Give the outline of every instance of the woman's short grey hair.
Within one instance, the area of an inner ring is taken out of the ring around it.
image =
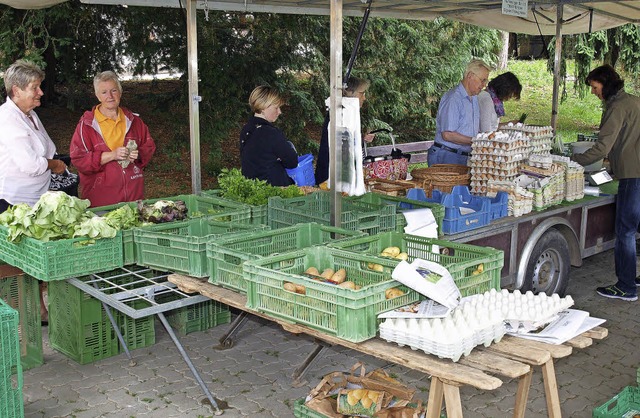
[[[479,59],[473,59],[468,64],[464,73],[464,77],[466,77],[469,73],[473,73],[477,75],[483,70],[486,70],[487,72],[491,72],[492,68],[487,64],[483,61]]]
[[[13,87],[15,86],[23,90],[25,90],[29,84],[35,81],[43,82],[45,75],[43,70],[33,63],[25,60],[17,60],[5,71],[4,76],[5,89],[9,98],[13,98]]]
[[[112,71],[105,71],[96,75],[93,80],[94,92],[98,95],[98,85],[100,82],[113,81],[116,83],[119,92],[122,93],[122,86],[117,75]]]

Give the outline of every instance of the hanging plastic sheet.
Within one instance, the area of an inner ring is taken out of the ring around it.
[[[331,153],[331,146],[330,149],[330,161],[335,161],[336,167],[336,179],[335,186],[337,191],[345,193],[352,196],[359,196],[366,192],[364,181],[362,159],[362,146],[359,102],[358,98],[354,98],[342,97],[342,126],[337,127],[337,135],[335,141],[335,157]],[[331,131],[329,133],[329,141],[333,140]],[[329,98],[326,103],[329,107]]]

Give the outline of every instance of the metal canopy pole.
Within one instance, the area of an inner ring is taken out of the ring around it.
[[[186,0],[187,27],[188,70],[189,88],[189,110],[190,132],[191,168],[192,186],[192,193],[197,194],[201,193],[200,140],[199,117],[199,103],[202,99],[198,94],[198,78],[197,21],[196,17],[197,7],[196,0]]]
[[[559,2],[556,8],[557,12],[556,25],[556,37],[554,61],[554,74],[553,91],[552,102],[551,125],[554,135],[556,132],[559,96],[560,70],[562,47],[562,35],[563,13],[563,4]]]
[[[330,106],[329,113],[330,121],[328,131],[330,156],[332,156],[329,163],[329,171],[331,195],[330,214],[331,225],[338,227],[340,226],[341,212],[341,196],[336,187],[337,183],[336,157],[337,153],[336,144],[336,139],[338,136],[338,127],[342,126],[342,61],[342,0],[331,0],[330,5],[330,54]]]

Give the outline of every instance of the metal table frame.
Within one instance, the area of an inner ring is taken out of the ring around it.
[[[70,284],[101,301],[104,309],[120,342],[132,366],[136,364],[132,359],[130,352],[110,310],[112,308],[134,319],[143,318],[152,315],[156,315],[168,333],[202,390],[214,409],[214,415],[221,415],[222,411],[202,379],[172,328],[163,313],[176,309],[212,300],[208,297],[198,294],[189,294],[182,291],[174,284],[167,280],[170,273],[158,271],[138,266],[127,266],[107,273],[96,273],[78,278],[66,279]],[[144,304],[138,303],[144,300]]]

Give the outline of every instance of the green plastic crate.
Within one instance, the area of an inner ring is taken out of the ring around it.
[[[174,330],[183,335],[203,331],[224,324],[230,323],[231,319],[231,312],[227,305],[212,300],[188,306],[171,311],[166,314],[166,318]]]
[[[188,218],[213,216],[217,220],[224,221],[228,220],[242,222],[251,216],[250,206],[208,195],[203,196],[190,194],[192,195],[180,195],[163,198],[149,199],[142,201],[145,203],[153,203],[160,200],[169,200],[173,201],[180,200],[184,201],[188,210],[187,214]],[[122,230],[123,252],[123,265],[135,264],[138,262],[134,240],[133,229]],[[112,205],[90,208],[94,213],[101,215],[119,208],[124,205],[128,205],[137,210],[137,202],[125,202]],[[146,228],[144,225],[139,228]]]
[[[634,386],[627,386],[618,394],[604,404],[594,409],[592,414],[593,418],[631,418],[639,414],[640,414],[640,387]]]
[[[7,241],[8,229],[0,225],[0,258],[9,264],[21,269],[26,273],[42,281],[62,280],[73,277],[111,269],[123,266],[122,237],[120,232],[113,238],[104,238],[95,240],[90,244],[86,244],[89,240],[85,238],[66,239],[46,242],[39,241],[28,237],[23,237],[21,241],[17,243]]]
[[[307,223],[269,231],[262,231],[246,234],[240,234],[207,243],[207,257],[209,261],[210,282],[246,294],[247,286],[243,273],[243,265],[245,261],[304,248],[315,245],[321,245],[336,240],[341,240],[366,235],[364,232],[350,230],[312,223]]]
[[[17,268],[3,264],[0,268],[0,298],[19,313],[19,340],[22,369],[27,370],[43,364],[43,355],[42,332],[40,310],[41,306],[39,284],[37,280],[25,274]]]
[[[268,212],[269,225],[274,229],[302,223],[316,222],[327,225],[331,224],[330,214],[331,210],[331,192],[319,191],[304,196],[284,199],[279,197],[269,197]],[[385,231],[392,231],[396,229],[396,207],[392,205],[377,205],[351,199],[341,199],[341,222],[340,227],[352,230],[359,230],[370,234],[374,234]]]
[[[435,219],[438,226],[438,233],[442,236],[442,225],[445,214],[445,207],[436,203],[414,200],[403,197],[391,196],[385,195],[378,193],[367,193],[361,196],[350,198],[356,200],[360,200],[367,203],[379,205],[392,205],[396,206],[396,232],[403,232],[407,224],[404,214],[402,212],[409,210],[420,209],[430,209]]]
[[[50,283],[48,288],[49,310],[49,342],[52,347],[80,364],[86,364],[117,355],[119,351],[119,345],[116,335],[100,301],[81,291],[65,281]]]
[[[419,300],[419,294],[392,279],[391,273],[399,261],[341,250],[324,246],[316,246],[292,252],[245,262],[245,277],[248,283],[247,304],[249,308],[307,326],[352,342],[360,342],[375,336],[378,328],[377,315],[415,302]],[[352,290],[313,280],[304,276],[303,272],[312,265],[321,271],[326,268],[346,269],[346,279],[362,287],[360,290]],[[305,286],[306,291],[304,295],[287,291],[283,287],[287,282]],[[391,299],[385,299],[385,291],[391,288],[398,288],[405,292],[402,296]],[[374,271],[368,268],[369,262],[383,266],[383,271]]]
[[[504,255],[503,251],[488,247],[483,247],[428,238],[395,232],[386,232],[373,236],[361,237],[328,244],[330,246],[353,252],[371,255],[379,255],[385,248],[393,246],[408,254],[410,263],[417,258],[438,263],[446,267],[452,276],[463,297],[476,294],[480,294],[493,289],[500,290],[501,271],[504,264]],[[479,264],[483,264],[483,272],[479,274],[473,274]]]
[[[214,221],[208,218],[204,218],[181,222],[160,224],[147,228],[134,228],[134,239],[136,244],[137,264],[169,271],[182,273],[196,277],[204,277],[209,276],[209,272],[206,249],[206,243],[231,233],[259,230],[265,230],[266,226],[246,223]],[[246,222],[250,221],[247,215]]]
[[[49,336],[51,346],[81,364],[89,363],[116,355],[124,351],[120,344],[101,302],[67,282],[54,282],[49,285]],[[149,346],[155,344],[155,322],[153,316],[135,319],[128,316],[114,309],[110,309],[112,314],[128,348],[132,350]],[[113,277],[113,282],[120,285],[132,279],[119,268],[105,273],[100,273],[100,277]],[[132,301],[133,307],[144,308],[145,301]]]
[[[295,401],[294,406],[294,416],[297,418],[329,418],[328,416],[321,413],[313,410],[309,408],[305,405],[305,398],[299,399]]]
[[[20,350],[18,336],[18,332],[19,323],[18,312],[0,298],[0,417],[7,418],[22,418],[24,414],[23,396],[22,392],[23,384],[23,377],[22,368],[20,360]]]
[[[256,224],[268,224],[268,205],[249,205],[251,212],[251,223]],[[222,197],[222,191],[219,189],[212,189],[208,190],[202,191],[202,195],[209,196],[217,197],[224,200],[237,203],[241,203],[230,199]]]

